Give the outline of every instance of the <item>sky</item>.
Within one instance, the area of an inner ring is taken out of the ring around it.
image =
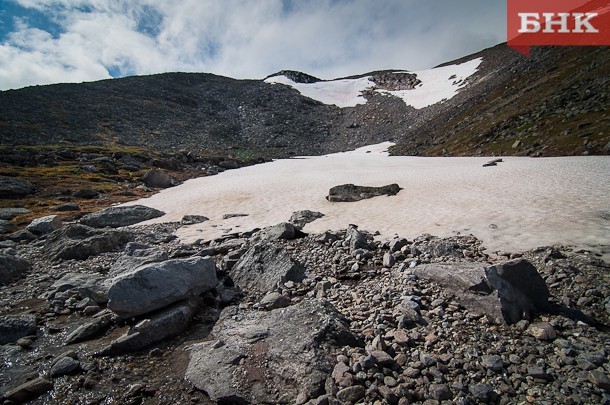
[[[78,82],[175,71],[212,73],[242,79],[259,79],[283,69],[299,70],[326,80],[383,69],[418,70],[428,68],[506,41],[506,5],[504,1],[488,0],[0,0],[0,90],[64,82]]]

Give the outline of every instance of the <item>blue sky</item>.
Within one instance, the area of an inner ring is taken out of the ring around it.
[[[117,77],[173,71],[208,72],[238,78],[261,78],[282,69],[300,70],[322,78],[332,78],[390,68],[416,70],[433,66],[505,41],[506,2],[483,0],[136,0],[0,0],[0,90],[23,87],[28,85],[88,81]]]

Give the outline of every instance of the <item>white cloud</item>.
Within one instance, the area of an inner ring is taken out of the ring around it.
[[[119,71],[122,75],[143,74],[171,71],[201,71],[241,78],[260,78],[283,68],[299,70],[325,78],[331,78],[386,68],[421,69],[476,51],[504,40],[504,5],[486,0],[438,1],[404,0],[262,0],[254,1],[232,0],[185,0],[178,2],[167,0],[13,0],[22,6],[42,12],[61,27],[61,33],[55,37],[23,22],[0,45],[0,89],[16,88],[32,84],[94,80],[110,77],[110,71]]]

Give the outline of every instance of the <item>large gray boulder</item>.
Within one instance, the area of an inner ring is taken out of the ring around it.
[[[132,236],[130,232],[122,230],[102,230],[96,229],[80,224],[70,224],[63,228],[54,232],[49,235],[44,246],[44,250],[50,260],[67,260],[71,259],[80,260],[84,260],[91,256],[95,256],[102,253],[116,251],[122,248],[125,244],[131,240]]]
[[[142,315],[188,298],[201,294],[214,288],[218,284],[215,262],[210,258],[193,257],[182,259],[174,259],[163,262],[147,264],[117,276],[112,280],[108,293],[108,308],[124,319]]]
[[[429,264],[415,267],[411,270],[417,277],[434,282],[454,292],[457,301],[473,312],[487,315],[492,319],[499,323],[513,324],[522,319],[530,319],[540,313],[548,312],[550,308],[548,301],[549,291],[544,281],[533,265],[525,259],[518,259],[486,268],[476,263],[463,263],[452,265]]]
[[[291,240],[296,238],[297,232],[294,225],[287,222],[283,222],[278,224],[264,228],[255,235],[258,240],[270,241],[285,240]]]
[[[240,289],[245,292],[257,296],[261,296],[276,289],[278,284],[288,281],[299,282],[305,278],[305,269],[303,265],[291,257],[289,253],[283,247],[279,247],[266,243],[260,243],[247,250],[229,272],[230,276]]]
[[[109,207],[100,211],[86,215],[80,219],[80,223],[95,228],[102,228],[106,227],[117,228],[131,225],[148,220],[163,216],[165,212],[152,208],[141,205],[135,205],[131,206]]]
[[[143,175],[142,180],[146,186],[156,188],[168,188],[174,186],[175,182],[169,173],[159,169],[150,169]]]
[[[32,268],[29,262],[17,256],[11,252],[4,251],[0,251],[0,285],[7,285],[19,279],[24,277],[27,272]]]
[[[29,182],[24,180],[12,177],[4,176],[0,176],[0,198],[9,198],[22,197],[32,193],[35,191],[35,186]]]
[[[6,315],[4,316],[0,316],[0,344],[12,343],[23,337],[30,335],[35,334],[37,329],[36,324],[36,317],[33,315]]]
[[[306,225],[320,218],[324,217],[324,214],[319,212],[308,210],[302,210],[300,211],[295,211],[291,216],[289,222],[293,224],[297,229],[302,229]]]
[[[139,322],[124,334],[112,342],[100,352],[103,355],[114,355],[142,350],[153,344],[174,336],[178,335],[188,327],[193,317],[201,305],[202,300],[198,297],[193,297],[186,301],[182,301],[170,306]]]
[[[225,403],[303,403],[324,394],[324,384],[332,369],[334,362],[332,350],[347,345],[360,347],[363,343],[349,331],[346,320],[326,301],[314,299],[303,301],[290,307],[268,311],[241,310],[234,306],[224,309],[212,332],[213,340],[192,346],[190,360],[185,377],[198,388],[207,392],[213,401]]]
[[[345,184],[337,186],[331,188],[326,199],[331,202],[353,202],[371,198],[383,195],[392,196],[397,194],[402,189],[396,184],[392,184],[379,187],[359,186],[352,184]]]
[[[47,234],[59,229],[63,226],[63,222],[61,220],[58,215],[51,215],[47,216],[34,219],[30,224],[26,226],[27,230],[36,235],[42,235]]]

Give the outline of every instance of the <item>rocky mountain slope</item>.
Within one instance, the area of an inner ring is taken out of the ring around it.
[[[519,254],[491,257],[472,235],[441,239],[426,235],[410,240],[398,237],[387,243],[374,242],[371,235],[352,226],[345,230],[306,236],[289,222],[258,231],[236,234],[207,243],[181,244],[171,233],[189,221],[149,226],[122,227],[160,213],[138,206],[108,209],[69,224],[49,220],[18,239],[2,242],[0,274],[6,286],[0,290],[0,400],[4,403],[121,403],[136,404],[195,403],[402,404],[415,403],[438,404],[450,400],[456,403],[607,403],[610,399],[608,266],[590,253],[563,247],[546,247]],[[300,212],[291,219],[300,225],[316,219],[315,213]]]
[[[417,91],[425,71],[418,74],[391,71],[370,73],[345,79],[355,81],[369,79],[374,86],[363,91],[362,102],[352,107],[339,107],[306,97],[289,85],[273,84],[260,80],[238,80],[207,74],[174,73],[109,80],[90,83],[43,86],[0,92],[0,145],[97,145],[109,147],[136,146],[161,151],[189,150],[199,153],[219,153],[237,158],[271,158],[329,153],[388,140],[398,143],[393,153],[427,155],[522,154],[537,155],[608,154],[608,100],[610,53],[607,47],[550,47],[535,49],[529,60],[502,44],[445,65],[452,65],[483,58],[473,74],[460,81],[457,96],[422,108],[414,108],[386,91]],[[310,86],[333,86],[338,81],[323,81],[300,72],[280,72],[270,78],[282,76]]]

